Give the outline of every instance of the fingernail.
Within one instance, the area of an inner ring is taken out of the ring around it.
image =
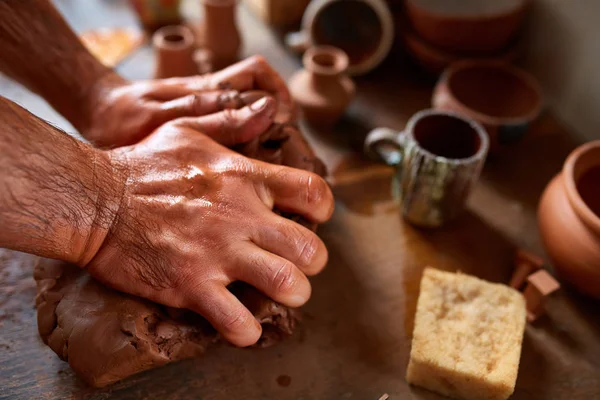
[[[249,108],[253,111],[257,112],[261,111],[266,107],[268,103],[268,99],[267,97],[263,97],[250,105]]]
[[[298,295],[294,295],[290,297],[289,302],[289,306],[294,307],[299,307],[305,304],[308,300],[306,297]]]

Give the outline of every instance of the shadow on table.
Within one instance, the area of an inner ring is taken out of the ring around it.
[[[536,209],[542,192],[551,179],[560,171],[566,158],[573,149],[579,145],[575,138],[565,131],[553,116],[546,114],[532,126],[530,136],[519,145],[505,154],[500,156],[490,158],[483,171],[482,175],[493,187],[505,197],[519,202],[531,209]]]

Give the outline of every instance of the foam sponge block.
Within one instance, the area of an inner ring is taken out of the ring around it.
[[[423,275],[417,307],[410,360],[407,372],[407,382],[458,399],[506,399],[513,393],[516,381],[526,320],[526,310],[524,298],[519,292],[505,285],[491,283],[465,274],[445,272],[427,267]]]

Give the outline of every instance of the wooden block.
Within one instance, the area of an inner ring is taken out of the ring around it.
[[[545,312],[545,304],[546,298],[560,288],[560,284],[545,270],[539,270],[539,271],[529,276],[527,279],[528,284],[524,292],[524,296],[526,301],[528,322],[532,322],[539,318]]]
[[[305,10],[311,0],[244,0],[249,7],[255,14],[269,25],[278,26],[282,26],[296,24],[301,20]]]
[[[543,259],[542,259],[536,255],[521,249],[519,249],[515,257],[515,269],[509,285],[510,286],[518,290],[522,289],[526,282],[528,276],[543,267]]]

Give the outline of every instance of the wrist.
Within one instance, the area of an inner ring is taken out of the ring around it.
[[[128,83],[129,82],[111,69],[105,68],[98,73],[88,86],[88,88],[82,95],[79,101],[81,106],[78,113],[76,113],[70,121],[75,128],[85,137],[87,137],[87,133],[91,130],[94,124],[105,108],[106,101],[110,96],[110,92]]]
[[[93,200],[94,216],[89,226],[89,230],[83,241],[79,244],[75,263],[79,266],[85,268],[90,261],[94,258],[106,240],[117,220],[125,201],[127,180],[129,173],[126,163],[111,156],[109,152],[93,149],[92,159],[93,171]]]

